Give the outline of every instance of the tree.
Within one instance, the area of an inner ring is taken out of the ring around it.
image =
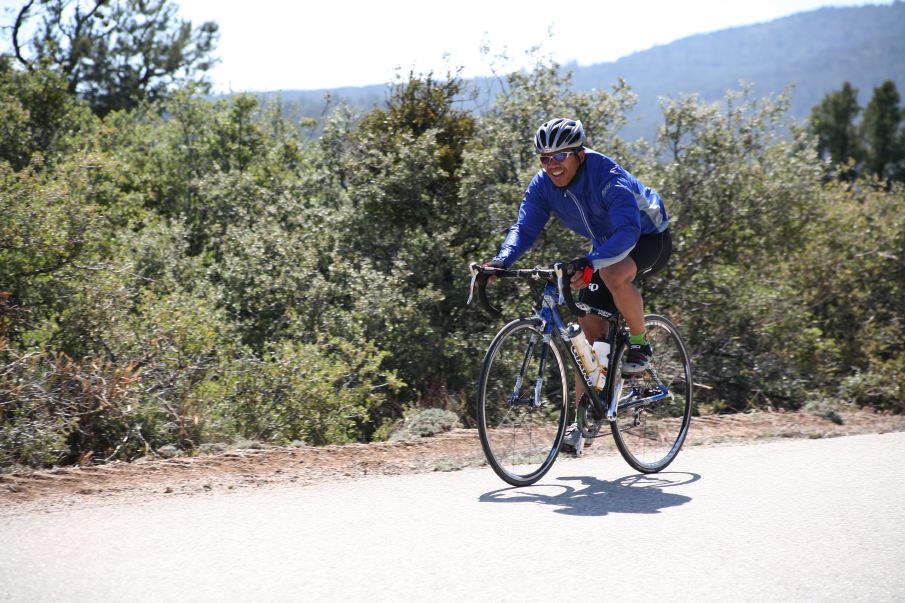
[[[44,71],[26,72],[14,69],[10,65],[9,57],[0,56],[0,162],[7,161],[15,169],[21,169],[28,165],[36,155],[40,155],[42,164],[54,163],[63,149],[63,139],[69,134],[78,131],[94,118],[85,105],[67,93],[66,81],[60,75]]]
[[[61,73],[67,79],[69,92],[84,97],[95,113],[102,116],[114,110],[132,108],[144,99],[155,100],[169,95],[175,88],[190,82],[197,83],[205,92],[210,87],[203,74],[216,63],[211,56],[218,38],[218,25],[208,21],[193,30],[191,22],[177,19],[177,6],[165,0],[29,0],[20,10],[12,27],[13,53],[18,63],[31,72],[45,68]],[[30,41],[25,40],[31,21],[37,22]]]
[[[901,139],[899,129],[903,116],[903,111],[899,108],[900,96],[893,81],[888,80],[874,90],[874,95],[865,110],[861,126],[865,149],[866,166],[869,172],[881,178],[891,178],[896,170],[897,164],[905,158],[905,151],[900,143]]]
[[[657,155],[668,160],[648,182],[666,198],[675,250],[666,272],[645,286],[645,302],[658,312],[673,315],[685,326],[695,366],[695,379],[713,388],[699,390],[699,403],[742,410],[753,404],[795,406],[803,403],[816,361],[813,344],[803,326],[809,322],[796,279],[800,270],[797,259],[805,242],[802,232],[813,221],[819,221],[821,172],[815,153],[788,121],[789,96],[759,100],[750,98],[750,89],[727,93],[725,108],[690,96],[664,102],[664,124],[660,130]],[[794,138],[785,139],[789,130]]]
[[[827,94],[817,106],[813,107],[810,118],[810,128],[817,138],[817,149],[821,156],[828,156],[835,165],[846,164],[850,159],[860,159],[861,153],[857,130],[853,122],[861,110],[857,100],[858,90],[852,87],[849,82],[845,82],[841,90]]]
[[[465,261],[459,254],[463,244],[477,229],[475,216],[464,210],[458,196],[465,148],[475,131],[475,118],[455,104],[468,91],[457,77],[435,78],[432,73],[420,77],[410,72],[408,79],[398,82],[384,108],[371,110],[352,130],[345,131],[337,118],[328,122],[322,146],[326,160],[322,172],[342,190],[335,196],[343,205],[335,229],[342,234],[332,255],[343,260],[343,268],[330,278],[344,280],[343,289],[352,295],[342,307],[358,318],[352,328],[362,328],[362,336],[386,350],[394,350],[390,368],[397,370],[401,378],[429,400],[447,390],[447,378],[457,372],[461,360],[454,345],[437,350],[437,343],[453,330],[462,311],[460,275]]]

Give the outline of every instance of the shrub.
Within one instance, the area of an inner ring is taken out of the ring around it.
[[[300,440],[312,445],[345,443],[363,439],[365,427],[371,422],[369,410],[383,402],[387,395],[402,386],[393,373],[381,372],[380,365],[385,353],[378,351],[373,345],[334,340],[312,344],[287,341],[272,345],[270,351],[261,358],[247,358],[233,366],[228,385],[220,388],[222,398],[217,405],[211,428],[255,440],[283,445]]]
[[[3,360],[0,366],[0,467],[15,464],[39,467],[60,463],[83,462],[95,456],[110,459],[147,449],[146,428],[147,413],[140,403],[138,386],[139,376],[134,364],[116,366],[109,362],[86,359],[76,361],[62,354],[13,354],[7,349],[0,348]]]
[[[426,409],[412,409],[406,412],[402,421],[388,436],[388,441],[403,441],[432,436],[445,432],[461,426],[458,416],[454,412],[436,408],[428,408]]]

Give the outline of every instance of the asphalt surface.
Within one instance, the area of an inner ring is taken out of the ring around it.
[[[685,449],[666,472],[652,476],[637,475],[620,457],[561,459],[538,485],[519,489],[509,488],[488,468],[216,495],[181,496],[136,504],[118,504],[0,518],[0,601],[460,601],[662,601],[905,601],[905,432],[815,440],[793,440],[747,446]]]

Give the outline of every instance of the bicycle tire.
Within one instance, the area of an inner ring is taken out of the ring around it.
[[[629,348],[624,340],[616,349],[616,368],[607,393],[620,399],[615,420],[609,424],[618,450],[631,467],[643,473],[653,473],[663,470],[676,458],[686,438],[691,420],[693,400],[692,366],[685,346],[675,325],[662,315],[645,315],[645,327],[651,338],[653,356],[650,368],[639,374],[624,375],[621,368]]]
[[[499,477],[512,486],[530,486],[544,476],[555,462],[565,431],[568,412],[568,380],[561,352],[550,340],[544,341],[543,326],[540,320],[525,318],[512,321],[501,329],[490,345],[484,359],[479,380],[477,403],[477,419],[481,443],[488,463]],[[543,361],[543,372],[538,371]]]

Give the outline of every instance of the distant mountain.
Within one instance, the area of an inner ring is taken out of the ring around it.
[[[719,100],[728,89],[738,89],[740,80],[751,83],[757,96],[776,93],[793,84],[791,115],[803,120],[827,93],[839,89],[846,80],[860,91],[859,100],[864,106],[873,94],[873,88],[890,78],[905,96],[905,1],[888,5],[817,9],[764,23],[696,35],[627,56],[615,62],[572,68],[574,85],[579,90],[606,87],[620,76],[625,79],[639,97],[637,112],[647,125],[643,128],[645,136],[653,132],[652,117],[659,124],[659,97],[675,97],[683,93],[698,93],[702,99]]]
[[[738,89],[740,80],[750,83],[757,97],[778,92],[793,84],[791,115],[803,120],[826,93],[839,89],[846,80],[860,91],[859,101],[864,106],[873,94],[873,88],[890,78],[905,98],[905,2],[898,0],[892,4],[820,9],[797,14],[768,22],[696,35],[629,55],[617,61],[586,66],[571,64],[563,67],[572,71],[575,90],[606,89],[620,77],[625,79],[639,98],[632,122],[623,132],[627,138],[652,137],[661,119],[659,99],[693,92],[706,100],[720,100],[728,89]],[[268,92],[263,97],[279,96],[299,116],[322,117],[326,107],[325,94],[361,108],[373,107],[388,98],[386,84],[328,90]]]

